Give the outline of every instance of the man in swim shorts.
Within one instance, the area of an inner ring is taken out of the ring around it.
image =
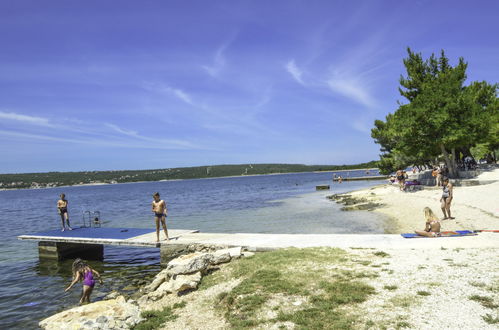
[[[167,207],[165,201],[160,199],[160,195],[157,191],[153,196],[154,199],[152,203],[152,211],[155,215],[156,230],[157,238],[157,242],[159,242],[159,234],[160,228],[159,223],[161,222],[163,228],[165,233],[166,239],[168,242],[169,238],[165,219],[167,215]]]
[[[61,193],[60,198],[57,203],[58,212],[61,218],[62,227],[62,231],[64,232],[66,228],[65,227],[65,219],[69,230],[73,229],[70,227],[68,211],[67,206],[68,208],[68,202],[65,198],[65,194]]]

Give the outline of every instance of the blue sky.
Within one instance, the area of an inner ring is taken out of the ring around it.
[[[379,149],[369,136],[374,119],[382,119],[397,108],[399,76],[404,73],[402,61],[408,46],[426,56],[444,49],[454,65],[460,55],[468,62],[468,81],[485,80],[494,83],[499,75],[499,1],[376,1],[110,1],[0,1],[0,173],[58,171],[161,168],[202,165],[273,162],[315,164],[350,164],[378,159]]]

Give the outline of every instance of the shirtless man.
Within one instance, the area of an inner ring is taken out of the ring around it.
[[[70,227],[68,211],[67,206],[68,206],[68,202],[65,198],[65,194],[61,193],[60,198],[57,202],[57,204],[58,212],[61,218],[62,228],[61,232],[62,231],[64,232],[66,228],[65,227],[65,219],[69,230],[73,229]]]
[[[160,220],[164,230],[167,242],[169,238],[166,224],[165,219],[167,215],[167,207],[165,201],[161,200],[160,198],[160,194],[156,192],[153,196],[154,199],[152,203],[152,212],[154,212],[155,216],[156,230],[157,238],[157,242],[159,242],[159,236],[160,226],[159,227]]]
[[[444,215],[444,216],[443,220],[448,219],[453,219],[455,218],[451,216],[451,213],[450,208],[453,197],[453,187],[448,178],[444,178],[443,181],[443,190],[441,200],[441,208]]]

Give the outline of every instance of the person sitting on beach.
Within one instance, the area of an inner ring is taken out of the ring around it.
[[[448,178],[444,178],[443,181],[443,190],[441,200],[441,208],[444,215],[444,216],[443,220],[448,219],[453,219],[455,218],[451,216],[451,213],[450,208],[453,197],[453,185],[450,183]]]
[[[72,229],[69,222],[68,208],[67,210],[68,205],[68,201],[65,199],[65,195],[64,193],[60,194],[60,198],[57,203],[58,212],[61,218],[62,226],[62,231],[64,232],[66,228],[65,227],[65,219],[69,230],[73,230]]]
[[[165,201],[164,201],[160,199],[160,195],[157,191],[153,196],[154,199],[152,203],[152,212],[154,212],[155,216],[156,230],[157,238],[157,242],[159,242],[159,233],[160,229],[159,225],[160,221],[164,230],[167,242],[169,238],[166,224],[165,219],[167,215],[167,207]]]
[[[97,271],[93,269],[84,261],[80,259],[76,259],[73,263],[72,268],[73,280],[69,286],[65,290],[65,292],[69,291],[78,281],[83,281],[83,285],[82,292],[80,299],[80,305],[86,303],[90,303],[90,296],[93,290],[95,283],[94,274],[99,279],[99,283],[102,285],[103,282],[100,275]]]
[[[438,218],[429,207],[425,207],[424,210],[424,214],[426,221],[426,225],[424,231],[417,231],[416,229],[415,233],[422,236],[431,237],[436,237],[440,236],[440,234],[441,226]]]

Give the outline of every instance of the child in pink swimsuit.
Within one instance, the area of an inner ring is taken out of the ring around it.
[[[101,285],[103,282],[99,273],[93,269],[84,261],[80,259],[76,259],[72,266],[73,276],[73,280],[71,284],[65,289],[65,292],[69,291],[78,281],[82,280],[83,284],[82,295],[81,293],[80,304],[90,303],[90,294],[92,293],[95,283],[94,274],[96,275]]]

